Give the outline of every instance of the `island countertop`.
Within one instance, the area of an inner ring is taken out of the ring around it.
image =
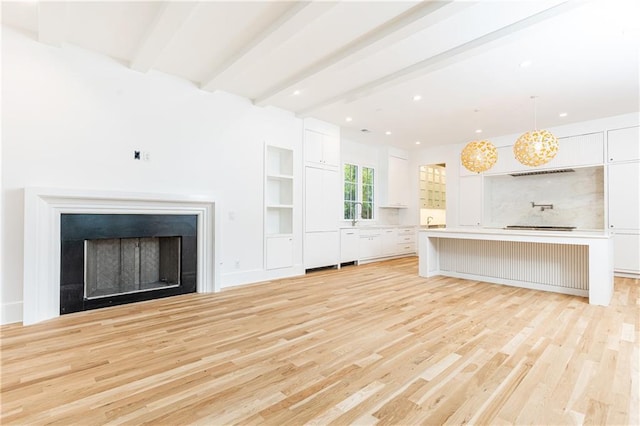
[[[611,237],[610,232],[603,230],[579,230],[565,231],[543,230],[530,230],[495,228],[440,228],[424,229],[424,228],[419,231],[430,237],[435,237],[448,238],[446,237],[491,240],[516,241],[531,241],[537,237],[547,241],[555,239],[563,240],[578,239],[607,239]]]
[[[420,229],[418,239],[419,275],[425,277],[440,275],[588,297],[591,304],[608,306],[613,292],[613,235],[603,230],[577,230],[567,231],[506,229],[494,228],[442,228],[438,229]]]

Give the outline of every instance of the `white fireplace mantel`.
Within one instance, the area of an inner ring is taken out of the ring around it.
[[[65,213],[140,214],[185,214],[197,216],[197,293],[218,292],[220,288],[219,254],[218,205],[211,196],[144,193],[129,193],[72,189],[27,187],[25,191],[24,252],[24,275],[23,324],[28,325],[59,316],[60,304],[60,215]]]

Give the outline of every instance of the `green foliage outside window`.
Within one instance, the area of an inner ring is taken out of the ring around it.
[[[367,167],[361,167],[351,164],[344,164],[344,192],[343,215],[344,219],[351,220],[356,216],[356,219],[373,219],[374,201],[374,169]],[[358,207],[355,203],[361,203],[360,210],[356,211]]]

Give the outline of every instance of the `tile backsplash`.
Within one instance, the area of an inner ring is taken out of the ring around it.
[[[485,227],[502,227],[510,225],[557,226],[571,226],[581,229],[604,229],[604,167],[576,168],[574,172],[513,177],[509,175],[493,176],[484,177],[484,199]],[[554,209],[542,209],[538,207],[532,207],[531,202],[538,204],[552,204]]]

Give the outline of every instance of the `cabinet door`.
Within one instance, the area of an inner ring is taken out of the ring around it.
[[[320,133],[313,131],[309,130],[305,130],[304,145],[304,153],[305,161],[320,164],[322,164],[323,160],[323,139],[324,135]]]
[[[383,229],[382,232],[381,245],[382,255],[392,255],[396,253],[398,248],[397,245],[397,229]]]
[[[380,234],[374,234],[365,235],[361,234],[360,237],[359,250],[359,254],[361,259],[366,259],[380,257],[382,251]]]
[[[339,216],[339,207],[338,198],[340,194],[339,187],[339,173],[335,170],[329,170],[312,167],[305,167],[305,231],[310,232],[338,230],[337,223]]]
[[[459,182],[459,225],[464,226],[480,226],[482,221],[482,176],[477,175],[475,176],[468,176],[460,177]]]
[[[616,230],[623,229],[632,230],[636,230],[640,229],[640,196],[639,192],[640,172],[640,163],[637,162],[633,163],[620,163],[608,165],[608,211],[609,228]]]
[[[408,160],[393,156],[388,156],[388,180],[386,204],[392,206],[404,206],[408,205],[408,197],[409,177]]]
[[[326,135],[322,135],[322,160],[325,165],[339,167],[340,163],[340,139],[335,136]]]
[[[616,234],[614,237],[614,270],[624,272],[640,274],[640,234]]]
[[[357,229],[341,229],[340,248],[340,262],[348,262],[357,261],[359,257],[359,233]]]
[[[636,160],[640,159],[640,127],[637,126],[628,128],[612,130],[608,132],[608,141],[607,145],[608,149],[608,162],[619,161],[623,161]]]
[[[305,233],[304,258],[305,269],[315,268],[334,265],[338,265],[339,253],[339,234],[337,230],[332,232],[317,232]]]
[[[266,242],[266,269],[273,269],[291,267],[293,266],[293,238],[289,236],[283,236],[281,237],[267,237]]]

